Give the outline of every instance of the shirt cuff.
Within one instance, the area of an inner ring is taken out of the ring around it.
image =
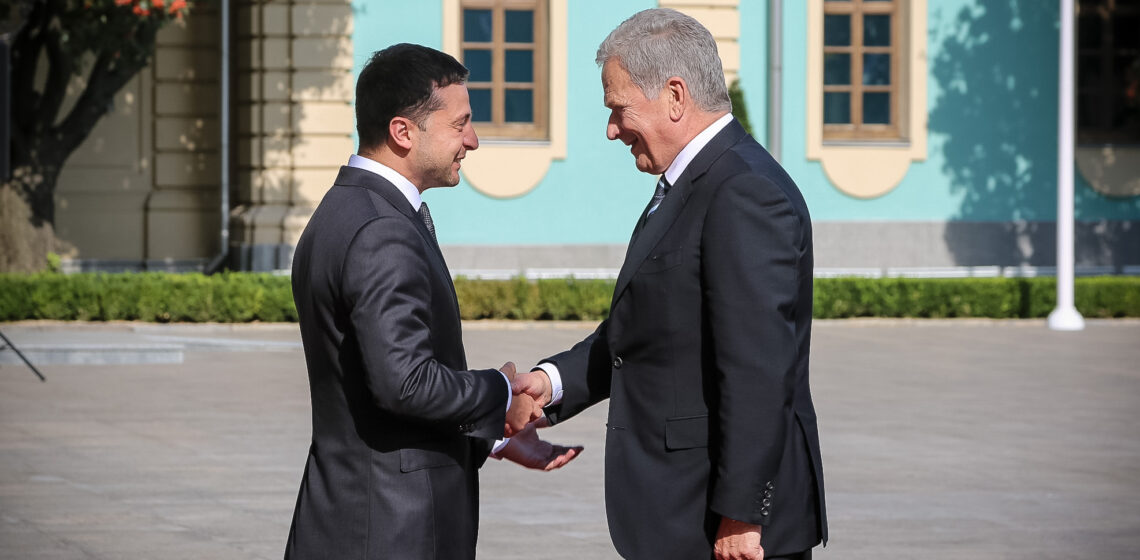
[[[507,393],[508,397],[505,411],[509,412],[512,403],[513,395],[513,391],[511,381],[507,375],[501,371],[499,372],[503,377],[506,382],[507,388]]]
[[[551,401],[549,405],[559,404],[563,397],[563,387],[559,370],[556,365],[548,362],[544,362],[535,367],[541,369],[547,374],[551,384]]]
[[[491,458],[500,459],[502,458],[497,455],[506,447],[510,440],[510,438],[504,438],[495,442],[495,443],[490,454]]]

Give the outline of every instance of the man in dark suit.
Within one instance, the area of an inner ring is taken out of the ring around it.
[[[461,159],[477,146],[465,81],[468,71],[449,55],[421,46],[402,44],[375,53],[362,71],[357,83],[356,104],[360,152],[352,156],[314,213],[297,245],[291,277],[309,373],[314,431],[284,557],[289,558],[367,559],[377,558],[456,559],[475,558],[478,513],[477,471],[497,440],[538,417],[540,411],[528,395],[510,395],[511,363],[499,370],[467,370],[457,299],[421,193],[428,188],[457,185]],[[530,430],[502,451],[509,458],[523,457],[526,466],[548,468],[564,465],[578,450],[545,447],[545,457],[534,454],[539,443]]]
[[[810,558],[812,548],[826,539],[823,476],[815,414],[808,383],[813,267],[811,222],[801,192],[777,162],[734,120],[714,39],[696,20],[673,10],[655,9],[637,13],[614,30],[598,49],[605,103],[610,112],[606,135],[629,146],[640,171],[661,176],[654,196],[636,225],[615,288],[609,317],[586,339],[516,378],[515,386],[546,404],[549,421],[562,422],[603,399],[610,399],[606,448],[606,499],[611,538],[622,557],[649,560],[671,559]]]

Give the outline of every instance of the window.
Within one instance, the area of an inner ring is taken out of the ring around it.
[[[510,139],[548,139],[548,59],[547,0],[463,0],[460,4],[461,13],[460,24],[462,61],[470,71],[468,86],[476,130],[480,137]]]
[[[1085,144],[1140,144],[1140,31],[1140,0],[1080,0],[1078,8],[1077,93],[1077,128],[1078,142]]]
[[[823,114],[824,140],[899,140],[904,136],[901,120],[906,113],[903,96],[901,29],[903,0],[826,0],[824,4],[823,39]]]

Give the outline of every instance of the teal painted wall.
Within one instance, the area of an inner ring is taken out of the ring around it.
[[[849,197],[831,185],[818,162],[807,161],[805,153],[806,3],[799,1],[784,1],[783,164],[801,187],[816,221],[976,221],[1053,220],[1056,214],[1056,105],[1058,10],[1056,3],[1031,0],[930,0],[928,18],[928,91],[929,131],[927,160],[913,163],[899,187],[872,201]],[[463,181],[457,188],[429,190],[424,196],[431,204],[442,244],[563,244],[624,243],[654,187],[655,178],[636,171],[627,147],[605,139],[607,112],[603,106],[598,67],[593,62],[595,50],[610,30],[634,12],[657,5],[653,0],[571,0],[568,18],[568,158],[553,162],[544,180],[531,192],[513,199],[496,199],[480,194]],[[372,52],[399,41],[416,42],[437,48],[441,46],[441,2],[357,1],[354,43],[357,72]],[[741,81],[755,137],[763,143],[767,135],[767,2],[741,1]],[[1092,190],[1077,174],[1077,217],[1081,220],[1115,219],[1140,220],[1140,198],[1110,199]]]
[[[931,0],[928,9],[928,96],[929,128],[927,160],[913,163],[899,186],[882,197],[866,201],[845,195],[831,185],[818,162],[806,161],[804,90],[806,86],[806,2],[785,2],[784,165],[803,190],[815,220],[935,221],[952,220],[975,221],[1054,220],[1056,216],[1057,139],[1058,3],[1029,0]],[[1110,199],[1093,190],[1077,173],[1077,220],[1140,219],[1140,197]]]
[[[423,1],[411,2],[395,0],[353,0],[354,23],[353,38],[354,60],[354,74],[358,74],[373,53],[393,44],[402,43],[414,43],[438,49],[442,48],[442,3],[437,1]]]

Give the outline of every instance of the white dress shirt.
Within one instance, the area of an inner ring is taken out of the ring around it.
[[[731,113],[726,113],[707,127],[690,141],[678,154],[668,167],[664,174],[669,185],[675,185],[678,179],[698,153],[710,142],[712,138],[727,126],[733,119]],[[563,396],[563,388],[559,370],[553,363],[544,362],[535,367],[546,372],[550,380],[552,392],[550,405],[560,403]]]
[[[418,212],[422,203],[421,191],[406,178],[398,172],[387,166],[374,160],[355,154],[351,154],[347,166],[372,172],[386,179],[399,189],[409,202],[414,211]]]

